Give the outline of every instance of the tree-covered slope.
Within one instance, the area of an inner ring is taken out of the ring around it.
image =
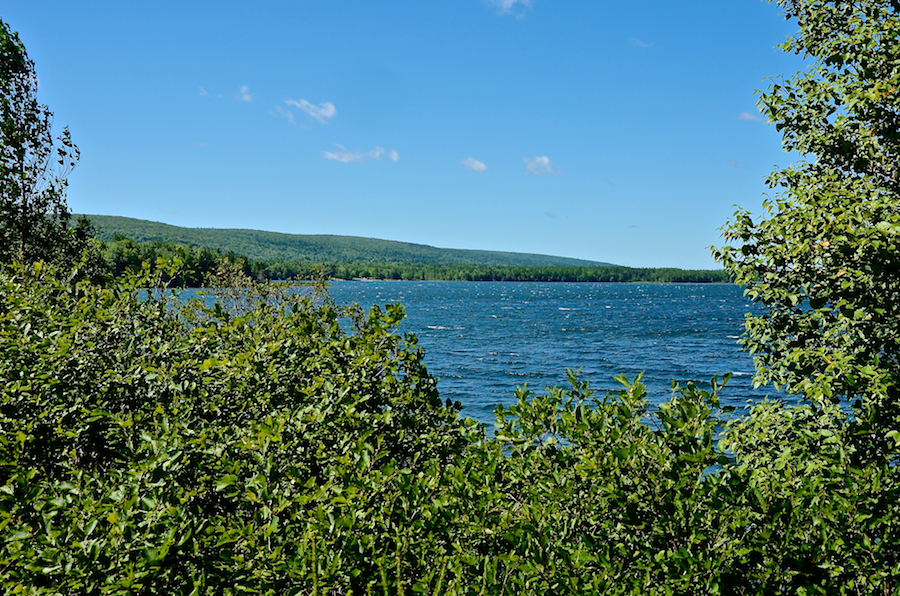
[[[187,228],[127,217],[99,215],[86,215],[96,229],[98,238],[109,242],[117,233],[139,242],[152,241],[171,242],[243,255],[253,260],[268,261],[360,262],[389,262],[502,266],[600,266],[609,264],[586,260],[537,254],[438,248],[426,245],[351,236],[325,235],[299,235],[243,229]]]

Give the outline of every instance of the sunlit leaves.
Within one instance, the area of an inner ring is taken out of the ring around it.
[[[735,244],[714,252],[752,299],[768,309],[765,315],[748,319],[745,343],[757,359],[757,382],[784,386],[818,404],[853,403],[858,397],[878,405],[880,426],[898,427],[898,383],[900,372],[900,246],[896,232],[900,227],[900,179],[896,168],[900,160],[900,94],[900,19],[897,4],[882,0],[848,2],[829,0],[779,1],[800,29],[783,47],[807,57],[811,68],[785,80],[779,80],[760,96],[760,105],[784,136],[785,148],[805,155],[804,162],[773,172],[768,183],[778,193],[767,202],[767,215],[757,219],[740,209],[724,229],[725,238]]]
[[[232,270],[233,289],[188,302],[163,291],[144,292],[148,277],[103,288],[58,277],[52,268],[39,265],[4,269],[0,278],[0,579],[7,592],[20,585],[35,593],[258,593],[608,594],[761,593],[851,585],[882,586],[898,573],[895,550],[896,486],[894,467],[866,465],[855,434],[866,431],[833,414],[761,406],[726,429],[718,398],[723,385],[674,387],[672,400],[652,409],[641,381],[620,377],[621,391],[600,397],[573,372],[568,387],[520,391],[516,403],[499,410],[492,436],[440,401],[413,340],[392,333],[403,312],[396,304],[368,311],[339,308],[312,286],[258,285]],[[881,433],[885,448],[896,450],[896,436]]]

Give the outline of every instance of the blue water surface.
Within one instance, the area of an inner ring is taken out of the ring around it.
[[[753,359],[738,346],[745,316],[753,308],[738,286],[730,284],[557,283],[485,282],[332,281],[329,293],[339,303],[379,304],[402,303],[408,315],[399,330],[417,335],[430,373],[437,377],[441,397],[461,401],[464,415],[490,424],[496,405],[513,403],[515,388],[522,385],[537,390],[566,383],[566,368],[581,369],[580,377],[589,381],[594,390],[605,391],[621,388],[612,378],[623,373],[631,379],[642,373],[653,403],[665,402],[671,395],[671,381],[707,384],[713,376],[734,375],[721,394],[723,405],[743,406],[775,392],[770,388],[753,389]]]

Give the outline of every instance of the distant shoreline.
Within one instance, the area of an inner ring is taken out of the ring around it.
[[[142,264],[178,257],[184,265],[182,283],[195,286],[203,285],[222,257],[238,263],[246,275],[259,280],[315,279],[435,281],[585,282],[727,283],[732,281],[725,270],[688,270],[671,267],[633,267],[543,255],[438,248],[422,245],[352,237],[324,236],[304,236],[245,230],[191,229],[129,218],[90,215],[102,253],[114,276],[129,270],[139,270]]]
[[[710,285],[726,285],[733,284],[736,282],[730,281],[660,281],[639,280],[617,281],[577,281],[555,280],[454,280],[432,279],[398,279],[376,278],[354,278],[350,279],[340,278],[329,278],[326,282],[339,281],[370,282],[398,282],[402,283],[421,282],[450,283],[563,283],[594,283],[627,284],[687,284]],[[272,281],[287,282],[292,280],[274,280]]]
[[[266,271],[269,278],[286,278],[295,277],[349,280],[442,281],[570,282],[612,283],[623,282],[684,283],[730,283],[732,279],[725,270],[686,270],[674,268],[633,268],[615,265],[584,267],[513,266],[453,265],[411,263],[334,262],[330,263],[304,263],[300,264],[274,263],[266,264]],[[302,266],[302,270],[293,269],[298,265]]]

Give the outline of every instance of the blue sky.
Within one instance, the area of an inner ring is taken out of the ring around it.
[[[738,204],[757,212],[773,165],[795,161],[781,151],[779,134],[757,114],[755,90],[767,88],[766,78],[796,72],[802,64],[774,47],[794,30],[774,5],[758,0],[659,1],[455,0],[450,2],[330,0],[179,2],[4,0],[1,16],[22,38],[40,76],[40,99],[54,111],[56,128],[68,125],[83,158],[70,177],[68,201],[72,211],[136,217],[191,227],[240,227],[293,233],[359,235],[447,247],[542,253],[638,266],[715,267],[707,246],[721,243],[719,229]]]

